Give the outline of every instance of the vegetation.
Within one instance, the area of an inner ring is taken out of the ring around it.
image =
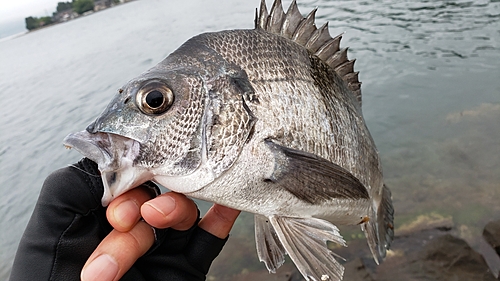
[[[74,11],[79,14],[82,14],[86,12],[94,9],[94,1],[92,0],[73,0],[72,6]]]
[[[39,18],[33,17],[29,17],[25,18],[26,26],[26,27],[28,30],[32,30],[38,28],[52,23],[52,18],[48,16]]]
[[[71,0],[71,2],[58,2],[56,9],[52,17],[47,16],[38,18],[32,16],[25,18],[26,28],[30,31],[50,24],[68,20],[77,17],[76,14],[80,15],[86,12],[94,10],[95,5],[94,0]],[[119,0],[112,0],[112,3],[116,5],[122,2]],[[109,8],[110,1],[105,5]]]
[[[73,3],[71,2],[58,2],[56,10],[56,13],[58,13],[73,9]]]

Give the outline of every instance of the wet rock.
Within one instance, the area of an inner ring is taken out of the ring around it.
[[[270,274],[267,270],[263,270],[255,272],[249,272],[240,274],[231,278],[230,280],[235,281],[253,281],[257,280],[264,281],[304,281],[303,277],[293,265],[290,261],[277,270],[276,274]]]
[[[481,255],[473,250],[465,241],[450,234],[445,231],[437,230],[433,230],[422,233],[416,233],[420,238],[412,239],[415,237],[400,237],[399,240],[403,243],[398,243],[398,238],[395,242],[395,246],[384,262],[376,269],[374,281],[407,280],[463,281],[474,281],[478,280],[487,281],[492,281],[496,280]]]
[[[493,274],[498,279],[500,275],[500,220],[491,222],[486,225],[483,231],[482,241],[480,241],[480,251]]]
[[[468,118],[475,118],[494,114],[500,112],[500,104],[487,103],[483,103],[480,105],[470,109],[448,114],[446,118],[446,121],[455,123],[459,122],[463,119]]]
[[[424,274],[434,280],[458,280],[462,281],[485,280],[495,280],[495,279],[481,255],[473,250],[465,241],[448,234],[431,240],[417,256],[421,259],[417,262],[421,264]]]
[[[481,254],[472,249],[464,240],[457,237],[461,230],[454,226],[450,218],[432,214],[422,217],[418,217],[412,222],[396,231],[396,236],[384,262],[377,266],[373,260],[365,239],[355,239],[348,242],[349,247],[341,247],[332,249],[346,260],[343,264],[345,268],[344,281],[392,281],[399,280],[412,281],[416,280],[423,281],[499,281],[494,275],[497,269],[485,261],[486,255],[481,249]],[[300,281],[304,280],[289,260],[283,267],[279,269],[277,274],[269,274],[266,270],[238,275],[230,280],[243,281],[253,280],[268,281]],[[498,257],[497,253],[500,247],[500,220],[487,225],[484,230],[484,239],[494,256]]]
[[[487,281],[492,281],[497,280],[492,273],[482,256],[471,248],[465,241],[451,234],[452,231],[445,231],[437,229],[427,230],[404,237],[397,237],[394,249],[386,261],[377,268],[376,276],[375,280],[379,281],[400,280],[425,280],[448,281],[474,281],[478,280]]]
[[[428,230],[435,230],[448,231],[454,228],[453,218],[450,216],[445,216],[438,213],[433,213],[422,215],[417,216],[413,221],[402,226],[397,229],[397,236],[402,237],[413,235],[414,236],[421,236],[422,233]]]
[[[485,227],[483,232],[483,236],[487,243],[493,247],[493,248],[500,257],[500,220],[499,220],[488,223]]]
[[[375,281],[372,276],[364,261],[360,258],[357,258],[344,264],[345,269],[344,276],[344,280],[349,281],[349,280],[364,281]]]

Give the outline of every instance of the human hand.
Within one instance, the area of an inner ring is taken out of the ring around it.
[[[149,225],[161,229],[170,228],[180,231],[187,231],[198,221],[198,212],[195,203],[184,195],[172,192],[163,194],[149,201],[151,195],[146,188],[136,188],[120,196],[111,202],[107,209],[107,218],[114,229],[99,245],[89,258],[82,271],[81,277],[83,281],[98,280],[118,280],[131,268],[138,258],[145,254],[152,247],[154,240],[154,233]],[[207,232],[221,239],[226,239],[240,211],[215,204],[199,222],[198,226]],[[141,216],[146,222],[140,220]]]
[[[104,189],[97,165],[89,159],[83,158],[80,162],[53,172],[45,181],[30,220],[21,239],[11,272],[10,281],[38,280],[79,280],[82,276],[86,280],[103,280],[204,280],[212,261],[220,252],[239,211],[215,205],[207,213],[203,219],[199,221],[197,208],[193,201],[180,194],[168,193],[148,201],[153,195],[150,189],[139,187],[115,199],[107,209],[100,204]],[[150,225],[157,227],[154,232]]]

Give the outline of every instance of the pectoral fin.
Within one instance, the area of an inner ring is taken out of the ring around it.
[[[326,241],[331,241],[346,246],[345,242],[339,233],[337,227],[327,221],[315,218],[297,218],[272,216],[268,218],[274,232],[283,248],[288,254],[306,280],[319,280],[337,281],[342,280],[344,269],[335,258],[337,255],[328,249]],[[258,242],[257,245],[262,244]]]
[[[353,175],[348,171],[340,166],[316,155],[302,151],[281,146],[268,139],[265,142],[275,156],[275,164],[273,173],[265,180],[275,183],[287,190],[298,198],[312,204],[333,198],[348,199],[369,199],[369,194],[363,184]]]

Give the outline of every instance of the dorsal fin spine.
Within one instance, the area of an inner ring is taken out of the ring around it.
[[[334,69],[341,77],[343,77],[349,73],[355,72],[354,71],[354,67],[355,59],[348,61],[343,63]]]
[[[257,16],[256,14],[255,24],[255,28],[266,29],[268,16],[267,6],[266,5],[265,0],[261,0],[261,2],[259,12]]]
[[[316,30],[306,44],[306,48],[312,52],[313,54],[330,39],[331,39],[328,28],[328,22],[326,22],[322,27]]]
[[[327,64],[334,69],[338,66],[344,62],[348,60],[347,57],[347,53],[348,47],[344,48],[343,48],[336,52],[330,57],[326,60]]]
[[[268,17],[266,30],[272,33],[279,34],[281,29],[283,20],[284,20],[285,16],[282,5],[281,0],[275,0],[271,9],[271,11]]]
[[[301,15],[295,0],[294,0],[287,11],[285,15],[285,18],[283,22],[280,34],[281,35],[286,38],[291,39],[295,30],[296,30],[299,25],[303,20],[303,18]]]
[[[340,34],[335,37],[330,39],[313,54],[317,56],[321,59],[326,62],[327,59],[340,50],[340,42],[343,34]]]
[[[348,84],[357,83],[359,83],[358,78],[358,76],[359,72],[353,72],[346,74],[344,77],[346,78],[346,82],[348,82]]]
[[[361,92],[360,87],[361,83],[358,79],[358,72],[354,72],[354,66],[355,60],[348,60],[347,55],[348,48],[340,49],[340,43],[343,33],[333,38],[329,35],[328,23],[324,24],[320,29],[316,28],[315,21],[315,16],[317,8],[312,10],[305,18],[301,15],[295,0],[293,0],[286,13],[284,12],[281,0],[275,0],[269,14],[266,5],[265,0],[261,0],[260,7],[255,19],[255,28],[264,30],[271,33],[277,34],[283,37],[291,40],[305,47],[312,55],[316,56],[332,68],[346,83],[348,87],[353,93],[361,105]]]
[[[295,31],[292,37],[292,40],[301,45],[304,46],[312,35],[315,30],[316,32],[316,27],[314,23],[315,19],[315,14],[317,10],[318,9],[313,9],[308,15],[299,25],[297,29]]]

